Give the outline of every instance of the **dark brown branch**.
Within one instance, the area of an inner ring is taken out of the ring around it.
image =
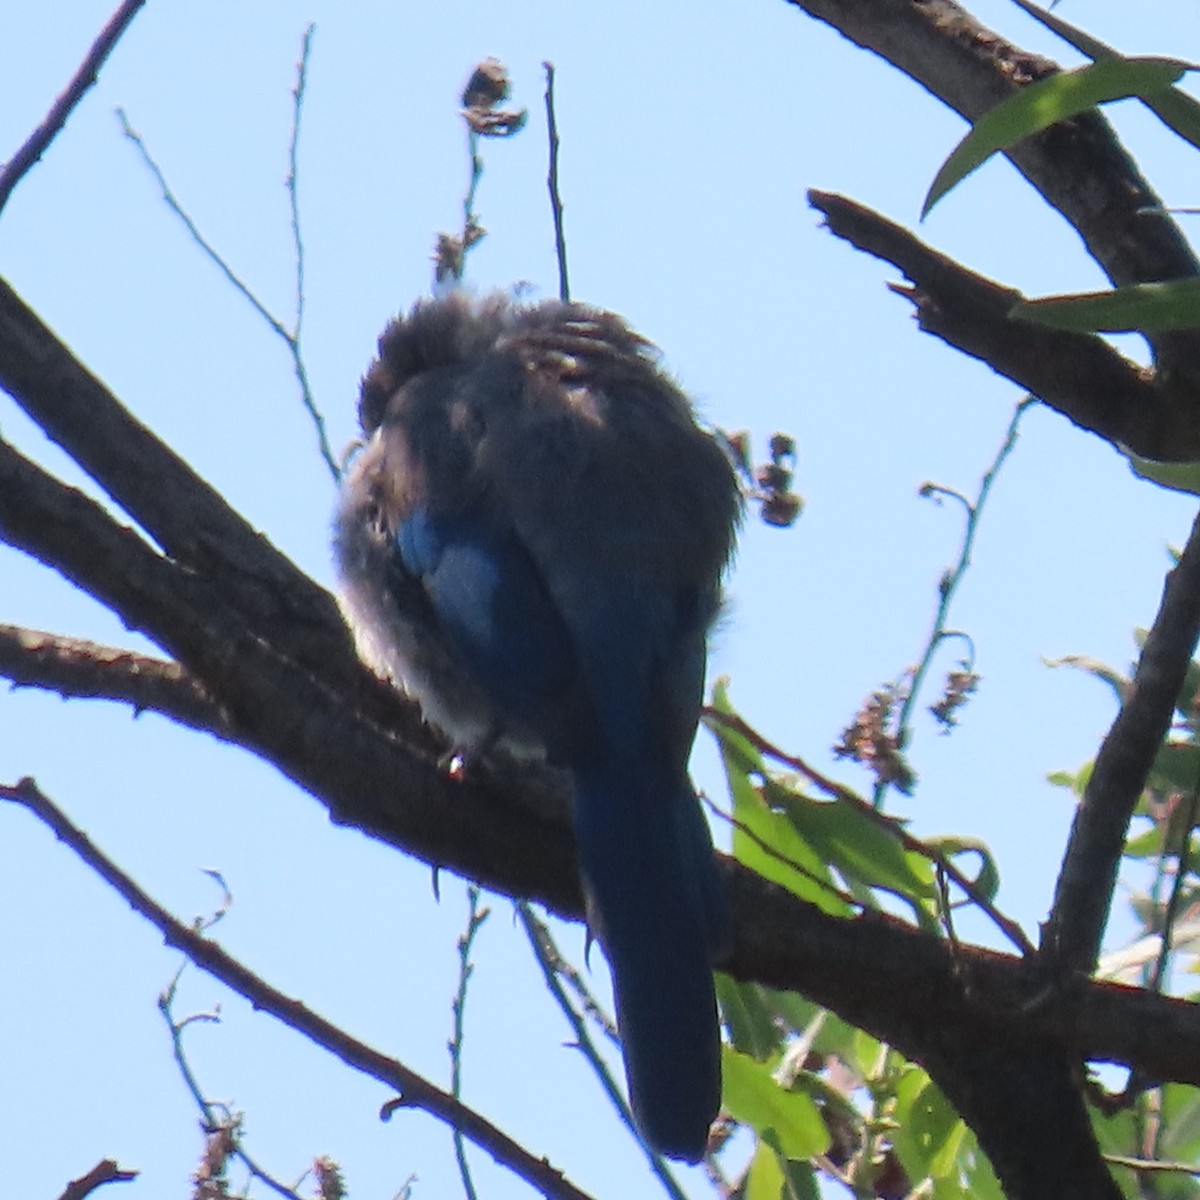
[[[583,914],[573,841],[563,794],[534,772],[479,772],[463,783],[451,781],[437,766],[438,745],[413,722],[411,710],[355,666],[330,661],[322,674],[304,668],[282,648],[308,634],[303,620],[273,622],[269,643],[226,603],[227,589],[162,557],[88,498],[60,484],[0,442],[0,535],[72,578],[177,657],[228,712],[237,740],[321,798],[334,816],[435,865],[444,865],[508,894],[532,898],[569,917]],[[1044,1013],[1037,1005],[1041,984],[1020,961],[938,941],[884,918],[835,921],[728,862],[724,870],[735,902],[737,949],[726,968],[737,977],[802,991],[922,1061],[955,1061],[954,1047],[975,1036],[1011,1046],[1016,1038],[1044,1039],[1080,1058],[1101,1057],[1135,1064],[1158,1077],[1200,1082],[1200,1061],[1180,1048],[1200,1045],[1200,1018],[1191,1007],[1160,999],[1148,1018],[1129,1020],[1130,1007],[1146,1003],[1139,993],[1087,986],[1078,998]],[[1171,1030],[1169,1041],[1145,1037],[1145,1029]],[[347,637],[336,650],[354,664]],[[241,577],[226,575],[235,591]]]
[[[0,677],[8,678],[14,687],[35,687],[56,692],[64,698],[103,699],[130,704],[136,712],[155,711],[182,725],[211,733],[224,740],[233,739],[228,717],[199,684],[180,664],[119,648],[36,630],[0,623]]]
[[[63,93],[59,96],[43,121],[0,171],[0,211],[4,207],[16,186],[40,159],[65,124],[71,113],[97,79],[99,71],[114,46],[144,4],[146,0],[125,0],[100,33]]]
[[[14,786],[0,785],[0,797],[28,808],[133,907],[162,933],[165,943],[184,952],[188,959],[250,1001],[255,1008],[267,1012],[357,1070],[401,1092],[403,1106],[419,1108],[457,1130],[544,1195],[555,1200],[591,1200],[544,1159],[534,1156],[478,1113],[397,1060],[376,1051],[265,982],[213,942],[174,918],[97,848],[38,788],[32,779],[23,779]]]
[[[238,602],[268,623],[274,614],[298,616],[311,627],[313,657],[322,658],[329,639],[342,638],[341,622],[328,595],[305,577],[168,447],[132,417],[5,282],[0,279],[0,386],[176,561],[200,569],[221,570],[228,586],[237,585]]]
[[[438,764],[444,749],[421,724],[414,708],[362,669],[343,629],[318,676],[288,655],[282,647],[303,644],[310,631],[303,621],[271,622],[272,645],[248,626],[242,613],[230,606],[224,589],[162,557],[83,494],[61,484],[0,440],[0,538],[60,571],[178,659],[226,711],[238,742],[276,765],[293,780],[327,804],[335,822],[353,824],[436,865],[446,864],[490,887],[540,900],[557,911],[578,916],[582,905],[565,796],[555,781],[518,778],[503,763],[463,780],[452,779]],[[513,866],[530,886],[510,887],[503,876]],[[318,587],[293,568],[302,591]],[[557,846],[548,862],[546,838]]]
[[[137,1178],[139,1172],[123,1169],[113,1160],[106,1159],[99,1162],[85,1175],[70,1182],[58,1200],[82,1200],[103,1185],[114,1182],[127,1182]]]
[[[1200,516],[1177,565],[1168,576],[1159,612],[1147,637],[1125,700],[1102,744],[1073,823],[1042,947],[1060,972],[1089,974],[1095,969],[1130,819],[1167,731],[1200,635]]]
[[[1200,460],[1200,408],[1160,380],[1157,374],[1128,361],[1100,337],[1045,328],[1007,316],[1021,294],[973,272],[924,244],[913,234],[870,209],[840,195],[813,190],[808,193],[809,203],[823,215],[829,230],[859,249],[898,267],[913,286],[893,289],[914,303],[919,326],[964,353],[981,360],[1082,427],[1148,458],[1163,461]]]
[[[1010,149],[1008,157],[1038,192],[1076,229],[1094,259],[1116,285],[1193,276],[1200,266],[1177,225],[1161,214],[1161,202],[1102,116],[1092,111],[1050,128]],[[880,55],[971,122],[1021,87],[1058,69],[1054,62],[1021,49],[979,24],[969,12],[950,0],[788,0],[792,4],[837,29],[850,40]],[[1191,330],[1153,338],[1159,367],[1200,369],[1200,335]]]

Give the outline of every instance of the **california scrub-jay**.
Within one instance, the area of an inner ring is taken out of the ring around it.
[[[702,698],[707,634],[718,608],[720,579],[731,552],[741,502],[727,454],[696,424],[688,399],[657,366],[655,349],[612,313],[555,301],[523,306],[498,295],[483,300],[454,295],[420,304],[388,326],[361,389],[359,416],[366,444],[348,470],[336,519],[335,542],[344,606],[365,661],[412,695],[466,760],[499,742],[518,754],[539,753],[571,776],[575,828],[591,926],[609,959],[633,1113],[647,1144],[668,1156],[697,1161],[720,1102],[720,1044],[711,964],[723,953],[725,906],[708,828],[686,771]]]

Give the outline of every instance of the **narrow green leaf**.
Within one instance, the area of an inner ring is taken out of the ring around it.
[[[1185,279],[1130,285],[1109,291],[1060,295],[1018,301],[1009,312],[1010,317],[1025,320],[1051,328],[1075,332],[1145,332],[1200,327],[1200,278]]]
[[[1165,463],[1141,458],[1127,450],[1125,452],[1132,471],[1136,476],[1170,490],[1191,494],[1200,494],[1200,462],[1182,463]]]
[[[831,864],[849,881],[882,888],[908,900],[932,899],[936,894],[932,868],[927,861],[908,854],[893,831],[852,804],[842,802],[817,800],[780,787],[772,789],[772,800],[784,808],[798,832],[822,860]]]
[[[963,854],[975,854],[979,860],[979,868],[975,878],[971,881],[974,887],[989,902],[994,901],[999,888],[1000,878],[998,866],[989,846],[980,839],[959,835],[939,835],[925,839],[929,845],[947,858],[953,858]]]
[[[1159,93],[1140,96],[1141,101],[1178,135],[1192,144],[1200,148],[1200,102],[1176,87]],[[1027,0],[1013,0],[1025,11],[1092,60],[1116,59],[1122,57],[1115,49]]]
[[[803,1161],[828,1149],[831,1139],[820,1110],[807,1093],[783,1089],[766,1066],[726,1046],[722,1048],[723,1103],[733,1117],[763,1135],[769,1131],[774,1134],[781,1152],[789,1159]]]
[[[1017,5],[1086,56],[1094,60],[1119,57],[1118,52],[1111,47],[1028,0],[1013,0]]]
[[[1195,786],[1200,773],[1200,746],[1189,742],[1168,742],[1161,746],[1156,755],[1147,781],[1149,785],[1164,791],[1175,791],[1186,794]]]
[[[710,726],[719,747],[733,804],[734,829],[733,852],[736,859],[745,866],[833,915],[849,915],[854,911],[835,891],[830,870],[819,854],[797,832],[786,816],[771,810],[760,792],[769,776],[761,755],[748,739],[721,721],[713,721]],[[720,680],[714,690],[714,706],[728,712],[728,696]]]
[[[782,1053],[784,1032],[777,1027],[773,1013],[765,995],[767,989],[757,984],[741,983],[718,971],[715,977],[717,997],[722,1017],[729,1030],[732,1044],[735,1049],[763,1062]]]
[[[1181,1084],[1167,1084],[1163,1090],[1163,1126],[1157,1148],[1160,1156],[1178,1161],[1193,1160],[1200,1151],[1200,1090]]]
[[[777,1153],[766,1143],[760,1140],[745,1176],[744,1192],[745,1200],[784,1200],[785,1195],[783,1171]]]
[[[791,1161],[780,1154],[770,1137],[760,1139],[745,1175],[744,1185],[739,1194],[743,1200],[821,1200],[814,1170],[809,1164]]]
[[[1097,659],[1081,655],[1068,655],[1055,659],[1043,659],[1043,665],[1052,668],[1069,667],[1085,671],[1110,687],[1118,704],[1123,703],[1130,686],[1130,680],[1108,665]]]
[[[1191,65],[1178,60],[1148,57],[1106,59],[1078,69],[1057,74],[1028,85],[979,118],[939,170],[922,206],[922,220],[941,197],[994,154],[1052,125],[1098,105],[1123,98],[1152,96],[1178,81]]]

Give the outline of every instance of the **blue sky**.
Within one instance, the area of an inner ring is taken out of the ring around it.
[[[895,274],[823,232],[803,199],[807,186],[844,192],[911,226],[932,176],[965,127],[917,86],[783,3],[424,5],[163,0],[147,5],[69,126],[0,216],[0,271],[113,390],[303,568],[328,584],[331,489],[281,345],[188,240],[120,131],[112,110],[125,107],[197,222],[272,310],[290,314],[291,251],[284,180],[295,63],[304,25],[317,22],[300,153],[300,193],[308,262],[305,356],[337,449],[351,438],[357,384],[385,320],[429,288],[432,237],[458,220],[467,167],[456,97],[474,62],[491,53],[507,63],[530,123],[518,139],[490,146],[478,206],[489,234],[469,263],[476,285],[556,287],[545,180],[541,61],[556,62],[567,231],[575,296],[620,312],[664,349],[666,362],[715,424],[797,437],[805,517],[787,533],[748,520],[711,661],[745,714],[775,741],[820,763],[865,694],[912,662],[924,641],[941,572],[958,550],[959,513],[916,498],[925,479],[973,493],[1019,398],[1017,388],[916,331],[906,304],[884,288]],[[438,904],[426,869],[327,821],[323,809],[259,761],[149,716],[22,691],[0,695],[0,780],[31,774],[104,849],[185,920],[219,900],[202,868],[221,869],[236,898],[218,939],[278,986],[434,1078],[444,1079],[463,890],[446,880]],[[1032,411],[996,490],[953,621],[975,637],[983,688],[949,739],[920,719],[913,754],[921,784],[903,807],[917,832],[980,835],[1000,859],[1002,907],[1033,931],[1046,910],[1071,808],[1044,775],[1089,759],[1112,714],[1110,694],[1084,675],[1045,669],[1039,658],[1077,652],[1124,665],[1135,626],[1152,620],[1170,545],[1183,542],[1194,506],[1135,480],[1118,454],[1047,411]],[[48,1197],[106,1155],[144,1173],[127,1194],[181,1194],[201,1144],[154,1002],[178,964],[154,934],[25,812],[0,810],[0,1130],[21,1153],[22,1194]],[[322,1152],[341,1161],[354,1197],[391,1196],[415,1173],[417,1196],[450,1196],[457,1187],[447,1131],[419,1113],[375,1120],[385,1095],[192,970],[181,985],[180,1012],[222,1008],[222,1025],[193,1028],[188,1046],[207,1090],[245,1110],[250,1150],[285,1180]],[[652,1195],[655,1187],[638,1153],[615,1128],[538,979],[502,899],[481,936],[468,1016],[466,1098],[594,1194]],[[938,206],[921,231],[937,247],[1030,294],[1090,289],[1103,282],[1075,236],[1002,161],[992,161]],[[10,154],[44,113],[113,7],[110,0],[8,7],[0,19],[0,155]],[[0,548],[0,620],[138,647],[117,620],[49,572]],[[1196,56],[1192,6],[1068,0],[1057,11],[1125,51]],[[1168,203],[1196,205],[1194,159],[1133,106],[1112,113]],[[991,0],[974,11],[1018,43],[1073,61],[1012,3]],[[80,475],[1,397],[2,433],[72,483]],[[475,1155],[481,1189],[491,1198],[526,1195],[524,1185]],[[715,755],[701,734],[697,780],[720,799]],[[582,950],[582,930],[566,928],[564,947]]]

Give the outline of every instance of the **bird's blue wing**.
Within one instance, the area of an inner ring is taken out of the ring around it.
[[[405,574],[420,579],[440,632],[463,668],[493,701],[501,719],[508,715],[524,721],[536,720],[569,690],[575,667],[570,636],[529,553],[511,530],[500,529],[480,517],[460,514],[437,514],[418,506],[398,526],[395,544]]]

